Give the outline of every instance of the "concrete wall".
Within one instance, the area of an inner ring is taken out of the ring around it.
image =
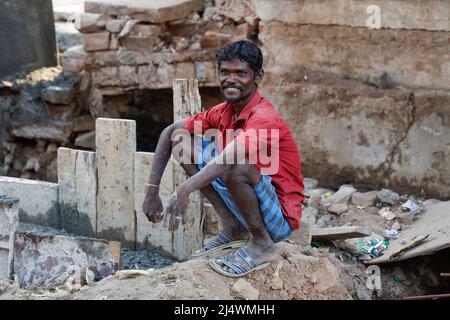
[[[0,5],[0,77],[15,73],[22,70],[30,71],[43,66],[53,66],[57,65],[56,52],[55,31],[54,26],[52,4],[51,0],[41,0],[37,1],[21,0],[1,0]]]
[[[290,0],[282,1],[254,0],[255,11],[261,19],[259,26],[259,38],[263,44],[266,76],[262,86],[263,93],[270,98],[287,120],[301,150],[304,175],[318,178],[321,184],[333,187],[349,182],[361,187],[377,188],[385,186],[407,193],[425,192],[427,196],[445,198],[450,197],[450,48],[450,3],[446,1],[334,1]],[[367,21],[371,15],[367,11],[370,5],[377,5],[380,10],[380,29],[368,28]]]

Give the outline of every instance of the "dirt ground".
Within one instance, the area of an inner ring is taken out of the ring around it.
[[[0,283],[0,300],[46,300],[50,299],[85,300],[172,300],[178,299],[207,300],[256,299],[296,299],[305,300],[322,299],[326,300],[333,299],[345,300],[360,299],[398,299],[403,296],[423,293],[411,281],[402,283],[392,281],[392,274],[399,269],[384,269],[383,292],[369,290],[366,286],[367,277],[366,268],[362,263],[346,260],[340,249],[326,247],[305,249],[299,245],[283,242],[277,245],[279,259],[267,268],[238,279],[224,277],[210,268],[207,258],[201,258],[181,263],[177,263],[165,268],[149,271],[149,275],[141,275],[134,278],[120,279],[115,275],[71,293],[66,288],[53,290],[26,290],[17,288],[14,284]]]

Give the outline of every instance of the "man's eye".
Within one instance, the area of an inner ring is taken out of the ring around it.
[[[220,70],[220,74],[223,75],[228,75],[228,72],[224,70]]]
[[[246,74],[246,72],[242,71],[241,70],[238,74],[241,76],[245,76]]]

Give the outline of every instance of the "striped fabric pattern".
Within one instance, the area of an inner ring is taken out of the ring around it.
[[[266,228],[274,243],[284,240],[292,233],[290,226],[287,220],[284,216],[276,193],[275,188],[272,184],[272,180],[270,176],[266,175],[261,175],[261,179],[259,183],[253,187],[258,200],[260,211]],[[218,176],[211,184],[224,201],[227,206],[239,222],[248,230],[247,224],[236,205],[222,178]],[[211,155],[204,154],[206,146],[211,142],[209,141],[203,141],[202,146],[202,150],[199,150],[199,164],[196,164],[200,170],[206,165],[204,159],[211,159]]]

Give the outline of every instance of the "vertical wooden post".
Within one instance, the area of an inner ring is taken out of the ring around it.
[[[96,236],[96,216],[97,178],[95,158],[95,152],[77,150],[66,148],[58,148],[58,194],[59,208],[61,219],[61,225],[68,233],[90,237]]]
[[[134,154],[136,150],[136,123],[132,120],[126,120],[99,118],[96,121],[96,157],[98,178],[97,211],[97,237],[112,240],[117,240],[121,242],[123,246],[134,249],[136,238],[136,217],[134,209]]]
[[[186,212],[186,224],[181,226],[178,230],[173,232],[172,237],[172,241],[173,251],[176,257],[181,260],[188,258],[191,254],[201,246],[203,238],[202,229],[203,216],[200,192],[196,191],[190,195],[190,200]],[[173,83],[174,120],[175,121],[189,117],[201,111],[201,102],[198,87],[198,83],[196,79],[175,79]],[[173,171],[174,186],[175,190],[188,178],[181,166],[174,160]]]
[[[14,271],[14,237],[19,225],[19,199],[10,196],[0,195],[0,280],[12,279]]]

